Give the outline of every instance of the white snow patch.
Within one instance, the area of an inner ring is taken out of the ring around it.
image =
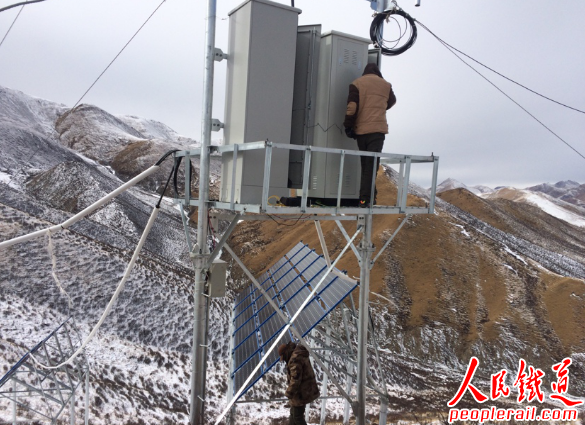
[[[467,238],[471,238],[471,236],[462,225],[457,224],[453,223],[450,223],[457,227],[461,229],[461,233],[467,237]]]
[[[525,202],[539,208],[548,214],[554,217],[576,226],[581,227],[585,227],[585,218],[582,216],[567,209],[562,206],[562,201],[552,198],[545,194],[532,192],[528,190],[523,190],[512,188],[506,188],[506,190],[502,189],[494,193],[481,195],[484,198],[494,198],[503,197],[518,202]],[[510,198],[511,194],[514,197]]]
[[[552,216],[564,221],[570,224],[580,227],[585,227],[585,218],[582,217],[566,209],[559,206],[545,198],[539,195],[535,194],[527,194],[525,200],[529,203],[539,207],[545,212]]]
[[[504,264],[504,268],[505,267],[509,269],[514,273],[517,275],[518,274],[516,270],[511,266],[507,264]]]
[[[504,245],[504,249],[506,252],[514,257],[525,264],[525,265],[529,265],[528,264],[524,259]]]
[[[1,171],[0,172],[0,183],[9,184],[11,180],[12,176],[8,174]]]

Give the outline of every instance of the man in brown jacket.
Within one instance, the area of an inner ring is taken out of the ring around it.
[[[316,379],[315,374],[310,362],[308,350],[300,344],[289,342],[290,343],[281,345],[278,349],[280,360],[286,363],[287,379],[288,386],[285,395],[289,399],[290,409],[290,414],[289,425],[307,425],[305,418],[305,411],[306,405],[317,399],[320,394]]]
[[[376,64],[371,63],[366,66],[362,76],[352,82],[349,87],[349,93],[344,124],[346,135],[357,140],[359,151],[382,152],[385,136],[388,132],[388,126],[386,118],[386,111],[396,103],[396,98],[390,83],[383,79],[381,72]],[[361,157],[360,207],[370,207],[370,202],[373,173],[377,173],[379,166],[379,158],[374,168],[374,161],[372,157]],[[374,205],[376,201],[377,190],[374,189]]]

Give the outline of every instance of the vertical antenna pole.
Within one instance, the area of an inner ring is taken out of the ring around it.
[[[372,214],[365,214],[364,221],[363,237],[358,248],[361,258],[360,273],[359,311],[358,334],[358,350],[357,390],[356,413],[357,425],[365,425],[366,390],[367,370],[367,350],[369,311],[368,307],[369,297],[370,265],[373,248],[371,241],[372,223]]]
[[[205,293],[206,282],[204,269],[209,251],[207,244],[207,233],[209,190],[209,148],[211,140],[213,92],[214,56],[215,50],[216,0],[208,0],[206,27],[204,83],[203,100],[201,149],[199,183],[199,196],[197,242],[194,253],[195,284],[194,291],[194,311],[192,361],[190,425],[202,425],[204,421],[204,412],[206,392],[207,333],[208,305],[208,299]]]

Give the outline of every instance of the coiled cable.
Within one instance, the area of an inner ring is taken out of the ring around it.
[[[380,48],[383,55],[391,56],[395,56],[405,52],[407,50],[415,43],[417,36],[417,28],[415,24],[415,19],[401,9],[398,8],[395,8],[376,14],[370,28],[370,38],[375,45]],[[385,40],[383,37],[383,29],[384,21],[388,21],[392,15],[398,15],[403,17],[408,24],[404,30],[398,21],[393,17],[391,18],[395,21],[399,28],[399,35],[397,39],[393,40]],[[402,39],[406,36],[408,29],[410,26],[410,34],[407,43],[401,44]],[[395,43],[391,46],[387,45],[386,43]]]

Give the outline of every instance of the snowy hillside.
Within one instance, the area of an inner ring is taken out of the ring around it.
[[[486,186],[477,185],[470,187],[452,178],[448,178],[437,186],[437,193],[440,193],[456,189],[465,189],[472,193],[485,199],[505,199],[517,202],[526,203],[538,207],[550,215],[574,225],[581,227],[585,224],[585,202],[580,199],[585,199],[585,186],[573,181],[559,182],[553,185],[547,183],[540,185],[524,189],[517,189],[513,187],[504,187],[493,189]]]
[[[443,184],[435,215],[410,218],[371,271],[371,315],[380,347],[383,376],[373,375],[378,385],[388,385],[392,423],[427,423],[440,421],[472,355],[479,357],[482,366],[474,384],[489,392],[490,375],[504,368],[516,372],[519,357],[548,373],[542,388],[549,392],[552,364],[567,356],[573,358],[570,393],[585,400],[585,218],[578,207],[527,191],[504,189],[478,197],[461,183],[451,180]],[[0,87],[0,233],[2,241],[62,222],[156,162],[164,152],[194,143],[161,123],[131,116],[118,117],[89,104],[72,109]],[[96,425],[139,424],[188,424],[193,275],[182,221],[171,198],[163,198],[161,212],[125,288],[95,339],[87,346],[91,379],[91,423]],[[173,165],[168,160],[154,176],[66,230],[51,236],[52,252],[45,236],[0,252],[0,375],[70,315],[74,317],[82,336],[87,336],[112,296]],[[228,243],[256,276],[301,240],[319,252],[320,246],[313,222],[285,223],[276,218],[272,221],[243,222],[237,225]],[[210,312],[207,417],[210,424],[226,403],[230,314],[234,294],[250,283],[241,270],[230,262],[228,296],[212,300]],[[256,404],[239,405],[236,424],[285,424],[287,411],[283,403]],[[278,367],[254,386],[254,397],[284,397],[282,368]],[[377,250],[388,240],[405,216],[375,216],[373,238]],[[386,167],[378,173],[379,202],[388,206],[396,202],[396,173]],[[347,242],[338,227],[331,221],[322,224],[330,255],[335,256]],[[424,205],[428,200],[426,190],[411,183],[408,205]],[[351,252],[337,265],[351,276],[359,276],[359,268]],[[327,403],[327,419],[339,421],[344,405],[337,399]],[[216,156],[211,162],[212,193],[218,193],[220,162]],[[0,399],[0,423],[10,421],[11,406]],[[368,395],[368,414],[377,415],[378,398]],[[313,424],[319,413],[315,403],[310,410]],[[59,292],[56,276],[69,296]],[[347,232],[355,232],[355,224],[345,225]],[[475,194],[490,191],[476,186]],[[75,411],[81,421],[83,408]]]
[[[526,189],[536,192],[541,192],[564,201],[578,206],[585,207],[585,184],[580,184],[571,180],[554,183],[554,184],[546,183],[528,188]]]
[[[585,227],[585,208],[580,208],[562,200],[562,198],[556,198],[548,195],[542,192],[529,190],[522,190],[511,188],[503,188],[494,192],[483,195],[483,199],[497,199],[499,198],[511,200],[515,202],[524,202],[535,206],[541,209],[548,214],[573,225],[581,227]]]

